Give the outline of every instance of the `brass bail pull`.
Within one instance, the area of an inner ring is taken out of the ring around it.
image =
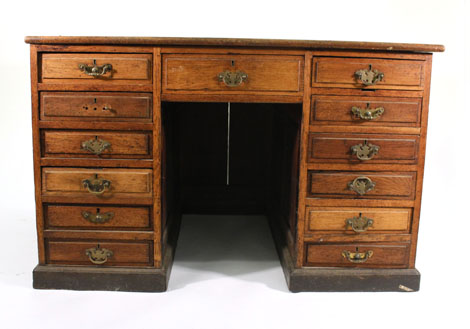
[[[82,63],[78,65],[79,70],[90,76],[97,77],[102,76],[108,72],[112,72],[112,65],[110,64],[105,64],[100,66],[96,64],[96,60],[93,60],[93,65],[89,65],[85,64]]]
[[[109,258],[113,256],[113,251],[103,248],[101,248],[99,244],[94,248],[86,249],[85,253],[86,255],[93,264],[99,265],[103,264],[107,262]]]
[[[362,216],[362,213],[359,213],[359,215],[360,216],[347,219],[346,220],[346,227],[347,229],[350,225],[352,229],[352,230],[357,233],[361,233],[367,231],[368,228],[372,226],[374,222],[373,219]]]
[[[377,155],[380,148],[379,146],[371,144],[366,140],[363,144],[361,144],[355,145],[351,147],[351,153],[356,156],[359,160],[363,161],[367,161],[372,159],[375,155]]]
[[[97,174],[95,174],[95,176],[89,179],[82,180],[82,183],[85,188],[91,193],[96,195],[100,195],[104,193],[107,189],[109,189],[111,185],[111,181],[104,179],[100,178],[99,179]]]
[[[218,77],[217,75],[219,81],[224,83],[226,86],[231,87],[235,87],[239,86],[248,79],[248,75],[245,72],[241,71],[232,72],[227,70],[218,74]]]
[[[376,69],[372,69],[372,65],[370,63],[368,69],[364,69],[356,71],[354,75],[359,82],[367,86],[374,85],[383,80],[385,76],[383,72],[381,72]]]

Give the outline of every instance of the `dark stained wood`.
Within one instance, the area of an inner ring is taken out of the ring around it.
[[[196,91],[205,92],[215,91],[227,93],[241,93],[249,91],[264,92],[300,92],[303,87],[303,58],[299,56],[240,55],[239,55],[201,55],[171,54],[162,56],[162,89],[165,94],[171,91],[192,92]],[[247,79],[238,86],[232,87],[227,86],[218,79],[218,74],[226,71],[234,72],[240,71],[247,74]],[[274,74],[275,79],[271,78]]]
[[[409,244],[385,244],[381,245],[361,244],[330,244],[326,245],[318,244],[306,244],[306,265],[313,266],[351,267],[356,267],[397,268],[404,268],[407,266],[409,254]],[[356,252],[362,253],[372,251],[372,256],[363,263],[355,263],[342,256],[343,251]]]
[[[355,97],[347,96],[312,96],[312,107],[310,121],[311,124],[342,124],[368,126],[406,126],[419,127],[421,119],[421,98],[396,98],[356,96]],[[372,120],[364,120],[352,114],[352,107],[357,107],[363,109],[376,109],[381,107],[385,110],[380,117]]]
[[[74,44],[97,45],[143,45],[162,46],[166,45],[175,46],[195,46],[240,47],[258,47],[281,48],[318,49],[338,49],[361,50],[401,51],[432,52],[441,52],[445,50],[444,45],[432,45],[397,43],[374,42],[336,41],[287,40],[277,39],[245,39],[223,38],[186,38],[164,37],[118,37],[62,36],[26,36],[24,42],[34,44]]]
[[[137,229],[146,230],[151,229],[152,219],[149,207],[113,207],[97,205],[90,206],[60,205],[45,205],[45,225],[46,229],[52,229],[57,228],[66,229],[97,229],[101,230],[106,229]],[[112,217],[107,221],[102,223],[98,222],[96,223],[91,221],[84,216],[84,212],[94,215],[107,215],[112,214]]]
[[[96,122],[101,121],[125,121],[152,122],[152,95],[145,93],[115,93],[83,92],[79,93],[55,92],[43,92],[41,95],[41,120],[71,120],[92,121]]]
[[[315,197],[350,198],[360,199],[361,198],[393,198],[414,199],[415,195],[416,173],[412,172],[345,172],[313,171],[309,173],[310,184],[308,192],[310,197]],[[373,181],[376,185],[372,190],[362,195],[348,188],[348,184],[359,177],[367,177]]]
[[[413,164],[417,162],[419,146],[419,136],[407,135],[385,135],[328,133],[313,133],[309,135],[309,153],[308,162],[332,162],[365,163],[384,163],[401,164],[406,163]],[[358,145],[366,145],[366,141],[368,145],[378,146],[380,150],[369,160],[361,160],[352,152],[351,147]]]
[[[54,264],[82,265],[99,266],[151,266],[153,261],[151,256],[152,242],[132,242],[110,241],[71,241],[47,240],[47,264]],[[105,264],[101,265],[94,265],[86,254],[86,250],[92,248],[96,248],[98,245],[113,252],[113,256],[109,257]]]
[[[48,157],[76,157],[99,158],[118,158],[122,159],[129,158],[138,158],[143,159],[152,157],[151,151],[152,145],[151,135],[146,132],[117,132],[95,131],[90,132],[76,131],[49,131],[43,131],[43,156]],[[97,155],[91,151],[82,147],[82,143],[94,140],[108,142],[110,146]]]

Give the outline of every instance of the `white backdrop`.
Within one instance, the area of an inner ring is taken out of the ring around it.
[[[390,1],[244,1],[118,1],[29,1],[19,0],[3,4],[0,25],[0,328],[147,328],[293,328],[303,326],[365,328],[424,327],[430,325],[461,328],[468,325],[468,310],[469,276],[467,235],[470,230],[468,204],[470,181],[468,177],[469,158],[470,102],[464,103],[470,94],[470,23],[463,21],[470,16],[470,1],[404,0]],[[264,263],[260,260],[221,262],[211,258],[196,264],[183,260],[174,268],[169,291],[163,294],[55,291],[38,291],[31,288],[31,272],[37,262],[34,210],[29,63],[29,48],[22,40],[27,35],[167,36],[263,38],[400,42],[445,44],[447,52],[434,54],[433,64],[428,143],[420,233],[416,266],[422,272],[421,291],[417,293],[287,293],[280,269],[272,258]]]

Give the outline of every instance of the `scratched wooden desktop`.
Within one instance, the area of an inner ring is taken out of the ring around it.
[[[419,289],[420,275],[415,266],[423,178],[430,86],[432,53],[445,51],[441,45],[285,40],[124,37],[25,37],[31,52],[31,76],[35,187],[39,263],[33,273],[33,287],[44,289],[166,291],[169,279],[182,214],[264,214],[268,219],[289,289],[295,291],[415,291]]]

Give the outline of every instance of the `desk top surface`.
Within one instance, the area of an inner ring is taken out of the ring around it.
[[[46,44],[85,45],[134,45],[157,46],[194,46],[217,47],[242,47],[304,49],[355,50],[368,50],[398,52],[442,52],[446,49],[443,45],[425,44],[394,43],[372,42],[338,41],[297,40],[277,39],[255,39],[221,38],[192,38],[170,37],[128,37],[78,36],[26,36],[24,42],[32,44]]]

